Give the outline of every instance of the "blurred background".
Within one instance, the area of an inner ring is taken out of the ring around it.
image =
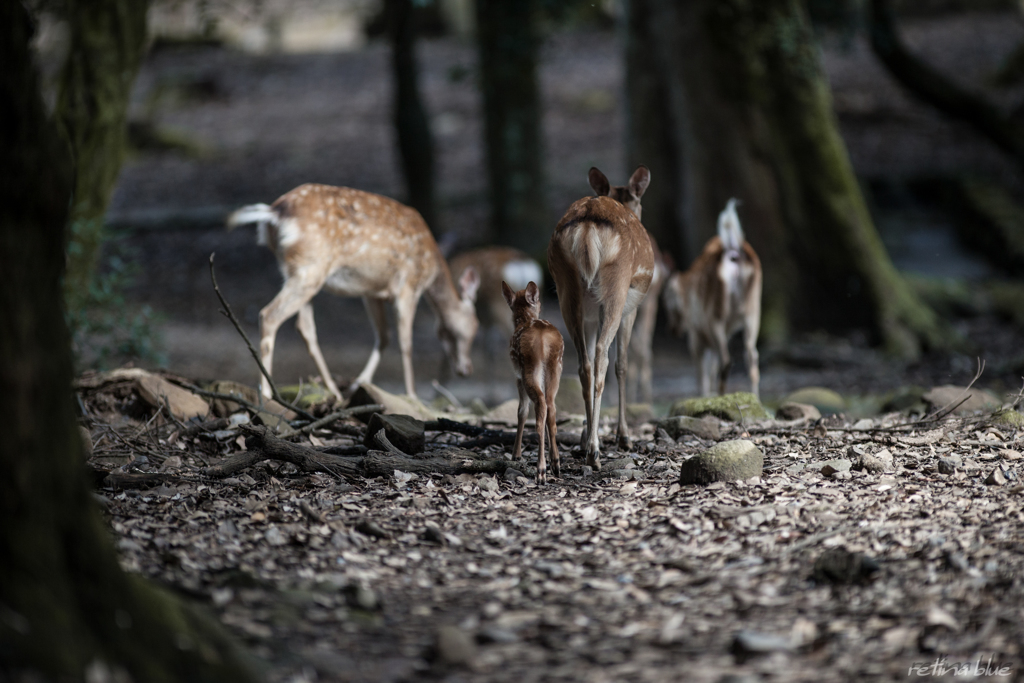
[[[1017,389],[1024,369],[1024,49],[1024,6],[1016,0],[606,0],[599,2],[538,0],[41,0],[31,4],[38,19],[36,45],[50,103],[76,153],[77,179],[66,291],[80,369],[135,363],[199,379],[258,380],[242,341],[221,314],[210,284],[208,258],[215,251],[219,286],[255,340],[259,310],[275,296],[282,282],[272,253],[256,244],[252,229],[223,230],[225,215],[242,204],[267,202],[305,182],[349,186],[394,197],[421,210],[436,236],[460,250],[488,244],[513,245],[542,262],[551,230],[571,202],[590,193],[586,171],[595,165],[621,185],[639,163],[651,168],[652,184],[643,199],[644,223],[676,268],[685,269],[714,232],[716,215],[731,196],[741,199],[740,218],[765,270],[761,392],[770,397],[810,383],[852,394],[881,393],[905,384],[967,383],[980,355],[988,364],[982,384],[1000,390]],[[355,377],[369,354],[374,339],[361,303],[321,293],[314,304],[327,365],[343,380]],[[457,395],[493,404],[516,395],[504,339],[482,331],[474,352],[475,376],[448,384]],[[696,393],[696,373],[683,341],[673,338],[660,320],[654,339],[654,400]],[[432,313],[422,309],[416,320],[415,365],[421,397],[431,398],[431,378],[444,376]],[[288,323],[279,334],[274,377],[289,384],[317,372],[298,334]],[[377,383],[401,391],[401,365],[395,343],[385,353]],[[550,284],[543,315],[561,324]],[[739,361],[729,387],[747,388]],[[566,374],[577,367],[569,345]]]

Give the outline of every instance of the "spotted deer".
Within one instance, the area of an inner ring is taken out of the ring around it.
[[[531,280],[523,290],[515,291],[505,281],[501,281],[501,292],[511,312],[515,327],[510,340],[510,356],[516,377],[519,399],[517,432],[513,452],[513,460],[521,460],[523,435],[530,403],[533,404],[539,444],[536,483],[547,483],[547,468],[545,454],[545,431],[550,445],[553,476],[560,477],[560,462],[557,444],[556,413],[555,401],[561,378],[564,343],[561,335],[555,326],[539,318],[541,301],[539,287]]]
[[[357,189],[306,183],[278,198],[272,205],[256,204],[240,208],[228,218],[228,228],[256,222],[258,241],[273,250],[285,280],[281,290],[260,313],[260,351],[263,364],[270,373],[276,334],[283,321],[298,313],[297,327],[328,389],[337,396],[341,394],[327,367],[318,343],[311,300],[322,288],[341,296],[362,296],[375,334],[375,343],[368,362],[350,388],[371,382],[389,338],[385,302],[394,302],[406,393],[415,396],[412,356],[413,322],[420,297],[424,295],[438,317],[437,333],[453,367],[462,376],[472,372],[470,348],[479,325],[473,307],[480,277],[472,267],[462,272],[457,292],[450,271],[419,212],[394,200]],[[269,382],[261,378],[262,395],[270,397]]]
[[[687,271],[674,273],[670,276],[664,292],[665,305],[671,329],[679,338],[688,335],[691,354],[698,361],[702,396],[711,394],[712,375],[717,374],[719,395],[725,393],[726,381],[731,366],[728,339],[742,329],[746,360],[753,394],[759,395],[759,359],[756,344],[759,330],[762,287],[762,268],[757,254],[745,239],[736,210],[736,200],[731,198],[718,218],[718,235],[707,242],[701,254]]]
[[[557,290],[560,308],[579,360],[579,372],[587,420],[582,444],[590,467],[600,469],[599,423],[601,402],[609,360],[608,354],[613,338],[618,346],[615,369],[619,390],[617,444],[620,449],[632,448],[625,419],[626,379],[630,338],[637,311],[650,286],[655,266],[651,241],[636,214],[620,202],[604,195],[579,199],[571,205],[556,227],[548,246],[548,265]],[[589,173],[592,187],[608,181],[599,170],[593,167]]]
[[[648,403],[652,401],[652,363],[653,355],[652,348],[660,294],[669,273],[669,268],[654,239],[648,232],[655,258],[655,269],[647,295],[639,307],[631,338],[629,351],[630,359],[628,374],[630,380],[628,390],[630,397]],[[600,196],[609,196],[626,206],[642,221],[641,198],[650,182],[650,174],[647,168],[641,165],[634,172],[626,186],[611,186],[603,173],[591,174],[589,179],[594,193]]]
[[[461,272],[470,267],[474,268],[481,278],[476,304],[476,310],[482,331],[497,327],[506,339],[514,332],[513,317],[503,296],[502,281],[506,281],[513,290],[525,289],[530,281],[536,282],[539,290],[543,292],[543,275],[540,265],[525,253],[515,248],[503,246],[487,246],[460,253],[448,260],[452,272]]]

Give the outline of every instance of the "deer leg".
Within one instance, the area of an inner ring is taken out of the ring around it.
[[[632,329],[638,311],[635,309],[622,317],[616,336],[616,357],[615,370],[618,388],[619,400],[617,434],[617,448],[627,452],[633,449],[626,421],[626,410],[627,402],[626,398],[628,361],[628,353]]]
[[[587,463],[592,466],[595,470],[599,470],[600,442],[598,435],[598,429],[600,417],[601,403],[609,361],[609,349],[621,324],[623,300],[609,299],[601,308],[599,331],[595,345],[594,358],[594,395],[592,413],[594,417],[594,428],[589,434],[589,442],[587,448]]]
[[[518,416],[518,423],[513,452],[513,460],[518,461],[522,459],[522,446],[525,423],[529,408],[529,401],[524,384],[522,379],[517,379],[517,386],[519,397]]]
[[[411,293],[399,295],[395,302],[397,316],[398,338],[402,361],[406,392],[409,397],[416,398],[412,359],[413,331],[413,324],[418,298]]]
[[[714,371],[714,352],[702,342],[698,344],[699,352],[698,358],[700,379],[700,390],[701,396],[711,396],[711,377]]]
[[[557,410],[555,404],[555,398],[558,386],[557,381],[552,385],[548,385],[546,394],[544,398],[547,402],[546,421],[546,427],[551,454],[552,466],[551,470],[554,477],[560,477],[560,456],[557,444],[557,431],[556,420]]]
[[[276,334],[281,324],[294,315],[313,298],[322,283],[306,283],[297,278],[286,279],[281,290],[268,305],[260,311],[260,346],[261,360],[268,374],[272,374],[272,363]],[[269,399],[272,395],[270,385],[265,377],[260,378],[261,395]]]
[[[752,393],[759,398],[759,381],[760,377],[759,368],[759,355],[756,346],[759,325],[755,322],[752,326],[749,321],[744,328],[745,359],[748,367],[748,371],[752,387]]]
[[[341,393],[333,379],[327,366],[318,343],[317,333],[314,318],[312,303],[308,302],[299,309],[297,320],[297,328],[306,343],[308,351],[315,363],[329,391],[340,399]]]
[[[547,468],[545,456],[545,436],[547,420],[547,405],[545,396],[538,391],[534,391],[535,397],[530,397],[534,400],[536,428],[538,435],[539,444],[538,449],[538,457],[536,481],[539,484],[547,483]]]
[[[723,324],[714,328],[715,344],[720,365],[718,367],[718,395],[725,395],[727,378],[731,368],[732,362],[728,347],[728,335]]]
[[[385,304],[384,300],[370,297],[363,297],[364,306],[368,314],[375,337],[374,346],[367,364],[350,386],[352,392],[362,384],[372,383],[373,377],[381,359],[382,351],[387,347],[389,340],[388,324]]]

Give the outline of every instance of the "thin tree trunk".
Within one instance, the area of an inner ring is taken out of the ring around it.
[[[542,139],[540,98],[537,74],[538,33],[536,0],[476,0],[477,22],[477,38],[481,69],[481,86],[483,93],[491,222],[497,242],[518,248],[536,257],[543,256],[552,229],[547,212],[542,169]]]
[[[103,239],[103,218],[126,151],[126,120],[132,86],[145,53],[147,1],[143,0],[68,0],[66,7],[67,22],[70,29],[70,49],[60,77],[57,111],[59,122],[70,144],[75,167],[66,288],[69,308],[78,309],[86,300],[92,283]]]
[[[415,14],[412,0],[388,0],[386,9],[392,48],[392,65],[394,81],[394,99],[393,112],[402,166],[406,184],[408,203],[419,211],[428,225],[435,234],[439,234],[435,197],[434,168],[434,146],[427,114],[420,93],[418,82],[418,68],[415,55],[416,27]]]
[[[88,491],[71,395],[71,359],[68,332],[61,313],[61,279],[64,263],[64,231],[73,181],[69,157],[52,124],[46,119],[29,51],[30,22],[21,2],[1,2],[0,23],[7,35],[0,45],[0,183],[0,267],[5,281],[0,290],[0,413],[9,417],[0,456],[0,649],[0,676],[21,680],[83,680],[88,665],[94,673],[127,671],[135,681],[254,681],[214,621],[164,591],[121,571],[108,532]]]
[[[890,350],[914,358],[924,347],[944,344],[936,314],[915,296],[895,270],[874,228],[837,128],[828,88],[801,0],[699,0],[679,5],[668,0],[659,0],[659,43],[671,76],[674,113],[683,137],[687,221],[693,249],[715,233],[716,216],[730,196],[741,199],[740,215],[749,241],[760,254],[765,270],[763,336],[783,339],[787,326],[841,332],[860,327],[871,330]]]

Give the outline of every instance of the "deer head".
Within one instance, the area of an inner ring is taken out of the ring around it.
[[[470,355],[471,347],[479,325],[475,310],[475,302],[480,283],[480,276],[473,266],[465,269],[459,278],[459,294],[457,302],[447,307],[438,306],[438,326],[437,333],[445,353],[452,367],[459,376],[468,376],[474,371]]]

